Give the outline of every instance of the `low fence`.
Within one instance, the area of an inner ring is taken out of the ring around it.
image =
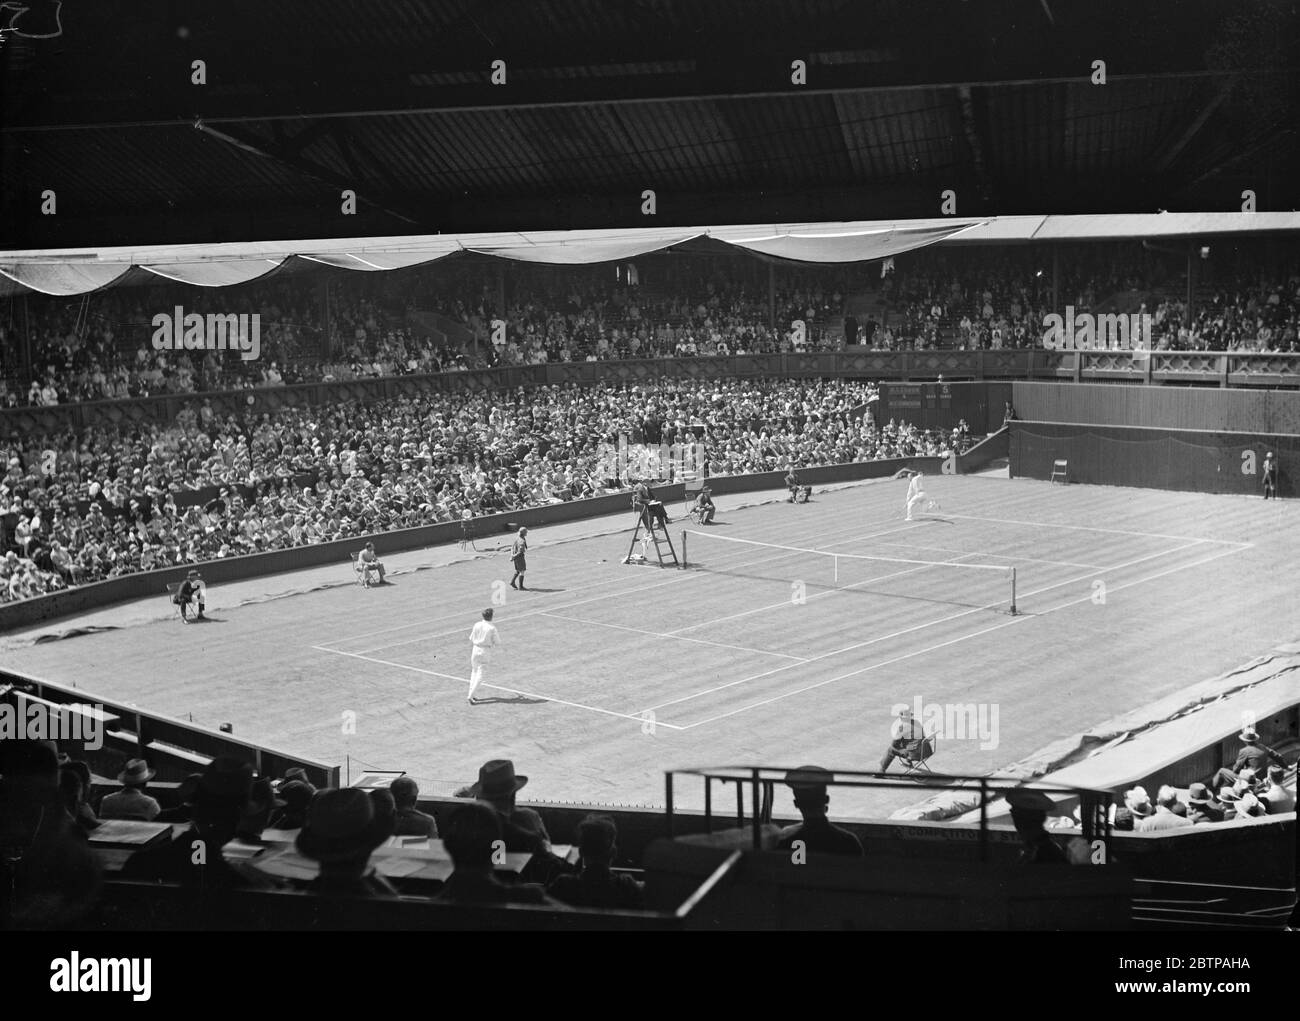
[[[44,407],[0,410],[0,438],[139,422],[170,421],[185,406],[207,399],[219,413],[267,413],[290,407],[314,406],[351,400],[369,403],[390,398],[438,392],[492,391],[504,388],[608,382],[632,384],[674,379],[765,378],[857,378],[877,380],[971,380],[1002,379],[1192,384],[1225,387],[1300,387],[1300,355],[1209,352],[1157,352],[1143,358],[1126,351],[1060,352],[1034,348],[1013,350],[876,351],[848,349],[840,351],[564,363],[239,390],[199,394],[180,394]]]
[[[25,726],[39,716],[46,719],[45,733],[60,735],[60,750],[86,761],[97,775],[115,777],[129,758],[143,758],[156,770],[160,781],[177,781],[201,769],[212,758],[226,754],[252,763],[261,776],[282,777],[289,768],[301,767],[316,786],[339,786],[340,767],[235,738],[232,734],[161,714],[143,711],[134,705],[112,701],[80,688],[53,683],[25,674],[0,669],[0,700],[14,706]],[[78,738],[67,737],[68,728],[51,726],[52,721],[71,719],[74,715],[80,718],[75,728]]]
[[[1230,494],[1262,495],[1261,471],[1266,453],[1273,452],[1278,463],[1277,495],[1296,496],[1300,457],[1300,435],[1294,435],[1104,426],[1054,422],[1016,421],[1010,424],[1010,476],[1049,480],[1056,460],[1067,460],[1069,482]]]

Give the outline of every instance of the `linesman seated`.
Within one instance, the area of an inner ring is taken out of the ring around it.
[[[785,484],[790,493],[789,502],[798,503],[806,503],[811,495],[812,486],[802,484],[795,471],[792,467],[785,477]]]
[[[709,487],[704,487],[698,494],[693,509],[696,514],[701,525],[707,525],[711,523],[716,511],[716,507],[711,497],[711,491]]]
[[[375,552],[373,542],[368,542],[358,557],[362,570],[367,575],[366,580],[369,581],[369,574],[377,574],[379,584],[384,584],[385,568]]]
[[[205,604],[205,585],[198,570],[192,569],[188,573],[186,578],[179,587],[174,597],[174,601],[180,610],[181,618],[184,623],[190,623],[190,613],[194,613],[194,619],[200,621],[205,620],[204,614]]]

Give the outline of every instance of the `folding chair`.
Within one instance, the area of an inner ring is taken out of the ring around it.
[[[932,734],[910,742],[898,753],[897,758],[903,768],[903,775],[929,774],[933,772],[927,761],[934,756],[937,745],[937,736]]]
[[[166,588],[169,602],[172,606],[175,616],[182,617],[181,608],[176,599],[177,594],[181,586],[180,582],[166,584]]]
[[[692,475],[683,475],[685,509],[686,515],[698,524],[698,512],[694,507],[695,501],[705,485],[705,479],[701,476]]]
[[[1065,483],[1069,483],[1068,472],[1068,460],[1061,459],[1054,460],[1053,468],[1050,479],[1053,483],[1059,480]]]

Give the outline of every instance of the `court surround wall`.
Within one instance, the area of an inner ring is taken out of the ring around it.
[[[1067,460],[1069,482],[1239,495],[1263,495],[1260,471],[1266,452],[1273,451],[1279,464],[1278,493],[1281,497],[1296,496],[1300,464],[1300,435],[1278,435],[1261,433],[1148,428],[1035,421],[1015,421],[1010,430],[1010,477],[1050,480],[1055,460]],[[1255,474],[1242,472],[1253,461]]]
[[[457,521],[288,549],[205,562],[198,565],[208,585],[338,563],[342,578],[349,578],[350,556],[372,540],[381,554],[455,543],[462,539],[462,523]],[[0,633],[134,599],[165,598],[167,584],[181,581],[193,565],[186,565],[127,575],[0,606]],[[630,493],[619,493],[471,519],[474,536],[487,537],[512,531],[523,525],[529,528],[630,512]],[[888,477],[908,466],[931,474],[942,471],[941,458],[896,459],[843,464],[799,470],[801,481],[814,486]],[[763,473],[709,478],[715,496],[783,488],[785,471]],[[683,487],[681,483],[655,487],[656,494],[670,507],[683,502]]]

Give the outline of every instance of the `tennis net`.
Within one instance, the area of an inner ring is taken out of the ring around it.
[[[682,566],[727,576],[777,582],[818,590],[868,591],[880,595],[1016,613],[1016,568],[1004,565],[963,562],[985,554],[969,553],[946,560],[919,559],[840,552],[771,543],[687,529],[682,531],[681,554]]]

